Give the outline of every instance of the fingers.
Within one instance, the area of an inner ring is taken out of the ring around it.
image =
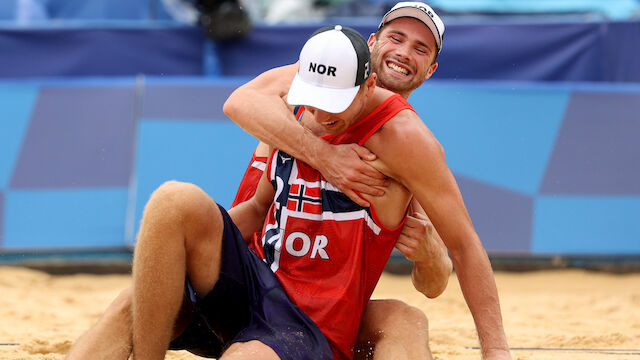
[[[401,236],[394,246],[409,260],[414,261],[418,258],[419,252],[417,248],[417,244],[412,241],[406,242],[401,240],[402,236]]]
[[[381,187],[385,187],[389,185],[389,181],[384,174],[380,173],[379,171],[367,164],[362,164],[362,166],[353,167],[352,171],[349,171],[346,176],[346,180],[354,184],[360,184],[365,185],[368,187],[372,187],[376,186]],[[359,188],[354,190],[360,190]]]
[[[369,164],[365,162],[360,162],[360,166],[358,166],[357,170],[368,177],[371,177],[375,179],[386,179],[386,176]],[[351,150],[355,151],[359,158],[366,161],[372,161],[377,158],[375,154],[371,152],[366,148],[355,144],[350,144]],[[369,185],[373,185],[384,186],[379,183],[373,183]]]
[[[389,186],[389,181],[386,176],[377,170],[370,164],[363,160],[372,160],[377,159],[375,155],[365,148],[356,144],[343,144],[332,147],[332,151],[327,153],[322,157],[323,161],[318,165],[318,169],[330,183],[334,185],[352,200],[359,205],[364,206],[369,206],[368,202],[364,200],[357,194],[372,196],[381,196],[385,194],[384,187]]]
[[[425,214],[421,212],[415,211],[412,215],[417,218],[428,222],[430,223],[431,222],[429,217]]]
[[[374,186],[370,186],[360,183],[353,183],[352,190],[349,191],[356,191],[362,195],[381,196],[385,194],[385,192],[383,188],[378,187]]]
[[[430,244],[434,241],[434,230],[433,226],[426,216],[419,213],[414,213],[415,216],[408,215],[396,244],[396,248],[403,253],[406,258],[412,261],[425,260],[429,255]]]
[[[413,229],[417,232],[424,232],[428,230],[428,228],[433,227],[432,223],[427,219],[421,218],[420,213],[415,213],[411,215],[407,215],[404,226],[407,228]]]
[[[388,183],[387,176],[385,175],[369,164],[363,163],[358,169],[360,173],[360,177],[363,179],[370,179],[371,185],[385,186],[389,184]]]
[[[397,244],[396,242],[395,248],[399,250],[407,259],[411,260],[410,257],[411,257],[411,253],[409,250],[409,248],[402,244],[398,242]]]
[[[358,155],[361,159],[368,161],[372,161],[376,159],[376,155],[367,149],[367,148],[354,144],[353,143],[352,148]]]
[[[357,204],[364,207],[369,207],[370,203],[361,197],[355,192],[351,190],[347,189],[348,190],[341,191],[346,195],[353,201]]]
[[[350,173],[347,179],[351,184],[353,189],[362,192],[368,193],[375,190],[368,188],[377,187],[382,188],[389,185],[389,180],[382,174],[370,166],[365,164],[363,167],[355,169],[354,173]],[[384,191],[381,193],[384,194]]]
[[[405,220],[404,227],[413,228],[419,227],[421,223],[422,220],[418,219],[415,217],[411,215],[407,215]]]

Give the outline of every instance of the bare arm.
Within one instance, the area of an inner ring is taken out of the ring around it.
[[[274,190],[269,181],[265,170],[256,188],[256,192],[250,200],[245,201],[230,209],[228,212],[234,223],[240,231],[245,241],[249,241],[252,235],[256,232],[260,232],[262,228],[267,212],[273,200],[274,194]]]
[[[407,217],[396,246],[405,256],[408,259],[415,263],[412,272],[412,281],[415,288],[429,298],[434,298],[440,295],[447,286],[449,277],[452,271],[452,262],[448,256],[446,248],[440,237],[427,215],[417,201],[414,199],[411,206],[413,210],[411,214]]]
[[[375,159],[375,155],[357,144],[330,145],[304,128],[298,123],[284,99],[298,67],[294,64],[267,71],[248,83],[235,90],[225,102],[223,110],[229,117],[246,131],[262,141],[278,148],[307,163],[321,172],[327,180],[337,187],[358,204],[368,207],[368,203],[355,194],[354,190],[377,197],[385,192],[378,187],[386,185],[385,176],[361,159],[371,160]]]
[[[442,238],[449,251],[466,301],[474,318],[484,358],[491,359],[510,359],[509,350],[503,326],[496,284],[488,257],[472,224],[453,175],[446,164],[442,148],[435,138],[418,117],[412,112],[404,111],[381,129],[378,136],[369,148],[378,153],[378,157],[389,166],[393,177],[405,185],[414,195],[429,216]],[[383,146],[386,151],[378,151]],[[394,161],[394,159],[403,159],[403,161]]]

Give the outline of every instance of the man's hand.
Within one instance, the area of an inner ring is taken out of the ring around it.
[[[437,234],[433,225],[427,216],[419,211],[407,216],[404,225],[395,247],[409,260],[415,262],[424,262],[432,260],[441,254],[443,246],[436,238]]]
[[[362,206],[369,206],[368,202],[360,197],[356,192],[376,196],[381,196],[385,193],[382,187],[387,186],[388,182],[385,175],[366,162],[375,160],[377,156],[363,147],[356,144],[327,145],[324,149],[324,153],[315,157],[316,163],[312,165],[326,178],[328,182],[335,186],[352,200]]]
[[[429,298],[434,298],[438,296],[443,292],[447,285],[453,266],[451,261],[447,254],[446,248],[439,235],[431,222],[420,206],[414,201],[412,205],[416,210],[412,214],[407,216],[399,238],[396,244],[396,248],[401,251],[406,258],[414,262],[414,267],[412,273],[412,281],[415,288]]]

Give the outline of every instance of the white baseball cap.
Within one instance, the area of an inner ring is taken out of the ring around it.
[[[323,27],[315,32],[304,45],[300,53],[299,68],[287,95],[287,102],[291,105],[301,105],[310,106],[331,113],[339,113],[345,111],[353,101],[360,87],[370,75],[370,55],[366,40],[356,31],[346,26],[336,25]]]
[[[401,17],[411,17],[422,21],[432,32],[436,41],[439,54],[441,52],[443,37],[445,29],[444,23],[434,10],[428,5],[422,2],[398,2],[394,7],[385,14],[378,28],[378,30],[383,27],[386,23]]]

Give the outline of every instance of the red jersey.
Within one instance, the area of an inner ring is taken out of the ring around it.
[[[239,204],[248,200],[256,193],[257,185],[266,167],[267,157],[260,157],[256,156],[254,151],[250,162],[237,191],[236,196],[230,208],[232,208]]]
[[[374,289],[400,233],[403,223],[392,229],[384,227],[378,219],[374,207],[360,207],[323,178],[317,170],[281,151],[274,151],[267,166],[269,178],[276,191],[275,197],[266,218],[262,238],[251,246],[276,274],[289,296],[319,327],[327,338],[336,359],[351,359],[363,311]],[[355,142],[362,144],[388,120],[403,109],[413,109],[401,96],[393,95],[363,119],[340,134],[323,136],[325,140],[334,144]]]

